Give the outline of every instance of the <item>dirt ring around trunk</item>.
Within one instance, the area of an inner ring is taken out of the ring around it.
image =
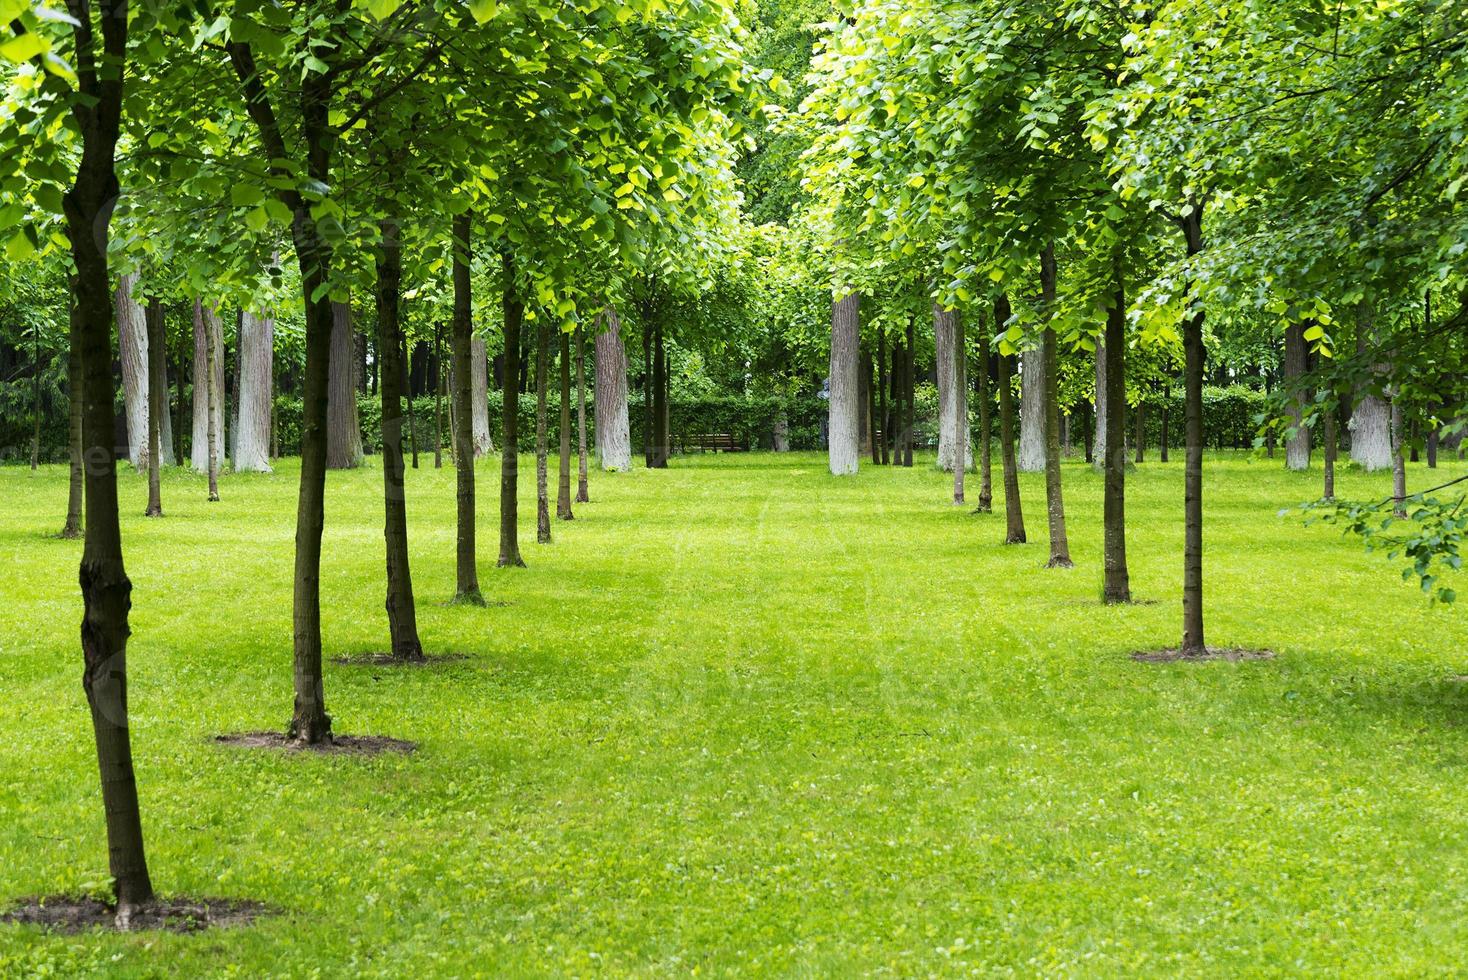
[[[370,756],[388,753],[410,754],[418,748],[417,743],[410,741],[383,736],[367,735],[334,735],[330,742],[308,744],[288,739],[285,733],[277,731],[257,731],[215,735],[212,740],[216,744],[239,748],[283,750],[289,752],[308,752],[326,755],[347,755]]]
[[[1215,661],[1238,662],[1273,659],[1277,656],[1273,651],[1241,648],[1210,647],[1200,654],[1187,654],[1180,648],[1169,648],[1153,651],[1143,651],[1133,652],[1130,656],[1134,661],[1146,663],[1197,662]]]
[[[134,909],[126,923],[119,921],[115,905],[95,898],[62,895],[26,899],[0,915],[0,922],[21,925],[38,925],[50,932],[77,933],[95,930],[126,932],[153,930],[183,933],[250,925],[257,919],[277,911],[262,903],[237,899],[175,897],[155,900]]]

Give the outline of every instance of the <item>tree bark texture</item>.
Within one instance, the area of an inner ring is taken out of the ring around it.
[[[239,384],[237,392],[238,413],[235,434],[235,470],[247,472],[270,472],[270,445],[273,390],[273,356],[274,322],[272,318],[245,310],[241,317],[238,344]]]
[[[853,291],[833,302],[829,372],[828,429],[828,458],[830,472],[839,476],[856,474],[859,464],[859,330],[860,294]]]
[[[329,376],[328,411],[328,444],[327,465],[329,469],[350,469],[361,465],[363,451],[356,400],[358,371],[352,311],[349,303],[331,302],[332,324]]]
[[[579,503],[589,502],[587,425],[586,412],[585,335],[583,326],[579,321],[575,331],[576,353],[577,426],[578,456],[578,480],[575,501]]]
[[[595,382],[593,395],[595,400],[594,422],[596,427],[594,441],[600,465],[604,471],[629,471],[632,453],[628,408],[628,393],[627,358],[621,334],[621,324],[615,309],[609,306],[603,311],[602,328],[596,335],[594,354]]]
[[[498,562],[499,567],[524,567],[518,543],[518,464],[519,444],[518,431],[519,387],[511,381],[521,376],[521,341],[524,307],[518,293],[515,265],[510,253],[502,252],[504,351],[504,366],[505,374],[501,466],[500,505],[500,548]]]
[[[1044,461],[1050,553],[1047,568],[1069,568],[1074,566],[1069,551],[1063,496],[1061,465],[1061,437],[1058,398],[1058,346],[1055,332],[1050,322],[1056,301],[1056,264],[1053,246],[1048,246],[1041,255],[1041,275],[1042,299],[1046,312],[1046,324],[1042,334],[1042,405],[1044,428]]]
[[[1020,354],[1021,379],[1020,432],[1017,464],[1021,472],[1043,472],[1045,465],[1045,399],[1044,382],[1046,370],[1043,348],[1037,347]]]
[[[1303,471],[1309,467],[1311,452],[1310,430],[1303,425],[1303,410],[1307,394],[1299,385],[1299,380],[1306,373],[1308,354],[1304,333],[1307,325],[1304,321],[1289,324],[1285,330],[1283,374],[1287,385],[1294,388],[1290,396],[1289,418],[1295,435],[1288,436],[1285,443],[1286,467],[1293,471]]]
[[[1105,344],[1106,422],[1104,447],[1103,558],[1103,601],[1108,604],[1131,602],[1125,544],[1125,388],[1124,365],[1126,300],[1121,261],[1119,257],[1114,262],[1115,294],[1107,314]]]
[[[1015,449],[1015,410],[1013,392],[1014,356],[1001,353],[999,357],[998,378],[1000,413],[1000,436],[1006,521],[1006,544],[1024,543],[1026,539],[1019,488],[1018,471]],[[995,324],[1001,325],[1007,322],[1012,312],[1007,296],[1001,294],[995,301]]]

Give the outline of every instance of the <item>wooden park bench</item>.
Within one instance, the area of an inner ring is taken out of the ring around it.
[[[685,436],[683,441],[686,449],[691,450],[696,449],[700,452],[736,452],[745,451],[747,447],[741,437],[728,433],[697,433]]]

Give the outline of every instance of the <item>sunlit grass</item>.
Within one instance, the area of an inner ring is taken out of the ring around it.
[[[213,733],[284,726],[290,710],[290,583],[296,471],[222,478],[223,502],[208,505],[201,477],[167,474],[164,521],[144,520],[145,480],[123,474],[125,552],[135,586],[130,655],[134,736],[154,880],[162,892],[259,898],[285,911],[248,929],[200,935],[58,936],[0,927],[0,974],[41,970],[138,975],[408,976],[525,973],[947,973],[969,968],[1035,973],[1429,972],[1466,957],[1468,700],[1465,612],[1436,608],[1357,542],[1276,512],[1319,493],[1319,470],[1290,476],[1279,462],[1209,459],[1206,587],[1210,643],[1274,649],[1271,662],[1141,665],[1127,654],[1175,644],[1180,630],[1182,464],[1146,462],[1128,479],[1129,551],[1136,606],[1100,606],[1100,477],[1078,462],[1065,468],[1074,571],[1047,571],[1042,481],[1023,479],[1031,545],[1003,547],[1003,519],[948,504],[951,478],[923,466],[834,480],[817,454],[677,458],[668,471],[593,476],[591,500],[548,548],[534,544],[533,461],[522,463],[525,570],[495,570],[497,460],[480,466],[481,609],[445,605],[454,587],[453,470],[408,472],[413,566],[424,646],[468,658],[422,669],[329,666],[326,696],[338,730],[416,739],[413,757],[320,758],[220,749]],[[26,895],[106,890],[106,859],[93,748],[79,684],[77,543],[50,539],[64,517],[65,471],[0,469],[0,773],[0,903]],[[323,586],[324,634],[331,655],[384,650],[381,471],[330,474]],[[1386,496],[1390,478],[1342,472],[1340,495]],[[1439,481],[1414,465],[1411,485]]]

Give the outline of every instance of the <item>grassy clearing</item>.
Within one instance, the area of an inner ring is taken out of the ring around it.
[[[1180,627],[1182,464],[1145,463],[1128,481],[1133,608],[1100,606],[1100,477],[1079,463],[1065,470],[1075,571],[1045,571],[1042,478],[1023,479],[1032,545],[1002,547],[1003,518],[948,505],[949,478],[924,467],[831,479],[818,455],[679,458],[669,471],[593,476],[592,499],[548,548],[534,545],[533,479],[523,479],[527,570],[494,570],[494,469],[481,469],[481,579],[491,608],[453,608],[453,470],[409,472],[414,574],[425,646],[468,658],[420,669],[329,666],[327,698],[339,732],[410,737],[422,746],[414,757],[314,758],[215,747],[212,733],[284,726],[290,707],[290,579],[296,469],[222,479],[223,503],[206,504],[202,478],[167,474],[164,522],[145,521],[146,480],[123,475],[124,541],[135,588],[131,658],[134,735],[155,884],[165,893],[262,899],[286,912],[247,929],[197,935],[57,936],[0,927],[0,974],[50,969],[118,975],[376,975],[925,972],[1433,972],[1468,957],[1468,785],[1468,687],[1464,613],[1436,609],[1357,543],[1275,512],[1318,493],[1319,473],[1287,475],[1279,462],[1208,461],[1207,585],[1210,643],[1274,649],[1278,660],[1241,663],[1138,665],[1128,653],[1175,644]],[[106,890],[100,806],[76,648],[78,543],[49,539],[64,515],[65,471],[0,469],[0,673],[0,897]],[[385,648],[379,470],[330,474],[322,602],[328,654],[366,654]],[[1390,477],[1342,473],[1341,496],[1386,496]]]

